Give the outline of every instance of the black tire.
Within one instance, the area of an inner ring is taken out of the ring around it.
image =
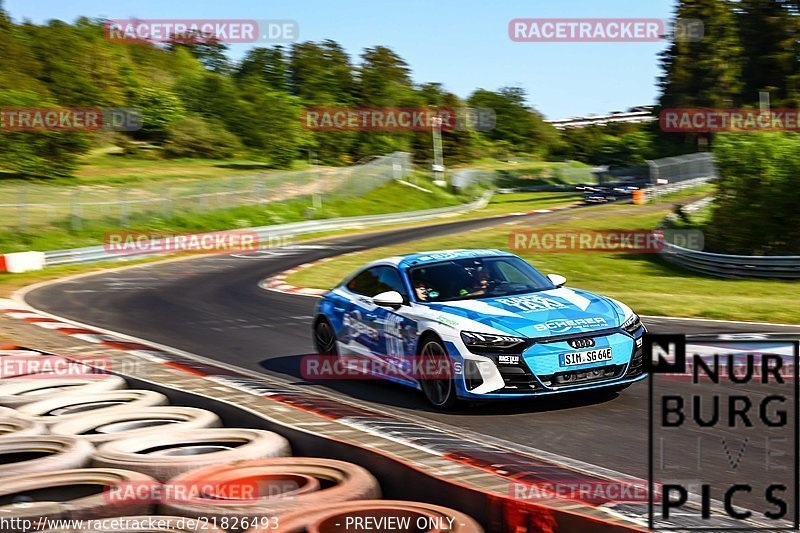
[[[455,407],[459,402],[456,393],[455,383],[452,377],[437,375],[434,379],[420,377],[419,380],[423,393],[430,404],[434,407],[441,410],[449,410]],[[431,334],[422,338],[419,349],[419,368],[440,368],[442,358],[450,359],[445,348],[440,340]],[[433,367],[428,367],[427,361],[433,359]]]
[[[324,317],[320,317],[316,322],[314,328],[314,341],[316,350],[319,355],[338,356],[338,350],[336,344],[336,336],[333,328],[328,319]]]

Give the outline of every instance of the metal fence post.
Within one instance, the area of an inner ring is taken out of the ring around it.
[[[23,185],[19,188],[18,195],[18,225],[22,231],[26,230],[28,228],[27,211],[26,213],[27,205],[27,185]]]
[[[82,226],[80,196],[80,189],[76,188],[73,192],[71,199],[72,204],[71,209],[72,216],[71,217],[71,230],[81,230]]]
[[[118,195],[119,213],[120,226],[127,228],[129,222],[127,196],[127,192],[125,188],[120,188]]]
[[[168,185],[162,189],[162,216],[165,220],[171,218],[172,214],[172,204],[171,191]]]

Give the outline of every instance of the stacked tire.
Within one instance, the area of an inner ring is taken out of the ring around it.
[[[152,531],[213,533],[270,531],[331,533],[342,530],[347,517],[389,518],[404,531],[447,531],[451,533],[475,533],[483,531],[473,519],[455,510],[423,503],[381,500],[379,481],[361,465],[330,459],[291,456],[290,443],[278,433],[250,428],[224,428],[218,415],[203,409],[169,405],[167,397],[155,391],[128,389],[124,380],[111,374],[67,379],[47,374],[24,374],[0,380],[0,515],[10,527],[8,533],[36,530],[66,533],[74,530],[43,529],[37,520],[92,520],[93,532],[143,533]]]

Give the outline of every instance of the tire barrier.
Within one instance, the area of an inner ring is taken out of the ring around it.
[[[458,511],[444,507],[430,504],[407,501],[372,500],[330,504],[303,511],[290,513],[277,517],[278,527],[271,529],[277,533],[337,533],[355,528],[359,520],[366,520],[362,523],[380,524],[385,523],[384,529],[399,533],[441,533],[483,533],[483,530],[477,522],[469,516]],[[256,533],[270,530],[269,526],[258,526],[250,529],[247,533]]]
[[[10,409],[0,407],[0,443],[4,439],[25,436],[33,436],[42,435],[47,433],[47,427],[42,423],[22,415]]]
[[[87,520],[149,514],[152,507],[151,503],[141,498],[133,491],[119,491],[113,502],[109,496],[109,489],[130,486],[156,486],[157,482],[148,476],[136,472],[114,469],[96,469],[87,468],[55,471],[5,478],[0,485],[0,517],[4,518],[7,526],[3,533],[28,533],[21,525],[26,520],[38,521],[42,519],[59,520]]]
[[[366,518],[411,521],[405,530],[456,533],[483,532],[475,520],[459,511],[431,504],[402,501],[382,501],[378,481],[362,466],[334,459],[292,458],[289,440],[277,433],[260,429],[222,428],[220,416],[210,410],[166,405],[171,389],[155,387],[157,391],[119,388],[128,386],[124,379],[108,374],[63,378],[42,373],[35,377],[0,380],[0,404],[13,405],[16,409],[0,405],[0,518],[13,525],[1,533],[27,533],[42,526],[40,520],[92,520],[92,532],[148,533],[157,531],[227,533],[275,529],[285,516],[292,531],[333,532],[331,521]],[[257,423],[220,408],[225,419],[257,427]],[[79,533],[71,529],[43,530],[53,533]],[[150,514],[156,507],[168,517]],[[214,401],[194,405],[218,407]],[[424,492],[420,498],[437,500]],[[58,397],[41,399],[56,392]]]
[[[89,464],[95,451],[94,447],[88,442],[73,437],[49,435],[39,436],[22,436],[0,439],[0,478],[80,468]]]
[[[53,434],[75,435],[96,445],[119,439],[145,436],[151,434],[162,434],[166,431],[172,431],[219,427],[223,424],[216,414],[207,410],[189,407],[158,406],[133,410],[105,412],[105,410],[93,412],[91,416],[77,418],[53,424],[50,429]]]
[[[176,516],[142,515],[140,516],[133,516],[117,517],[107,520],[91,530],[91,533],[154,533],[158,532],[167,533],[225,533],[224,531],[213,527],[207,521],[197,520]],[[86,533],[86,529],[63,529],[55,530],[51,529],[42,531],[41,533]]]
[[[161,481],[166,481],[188,471],[212,465],[275,457],[286,457],[292,453],[288,440],[276,433],[262,430],[244,429],[213,428],[170,432],[164,435],[159,433],[138,437],[115,440],[100,446],[93,458],[93,465],[97,467],[112,468],[125,468],[146,474]]]
[[[366,469],[354,464],[333,459],[299,458],[276,458],[241,462],[234,465],[206,467],[188,472],[171,479],[165,486],[211,487],[209,490],[191,491],[179,491],[187,498],[174,500],[160,506],[159,510],[164,514],[185,516],[194,518],[207,517],[246,517],[254,519],[308,509],[315,509],[327,504],[338,504],[354,500],[375,499],[380,498],[380,489],[377,481]],[[244,488],[255,483],[258,489],[244,498],[221,499],[219,494],[214,493],[218,487],[227,488],[238,485]]]
[[[128,386],[123,378],[109,374],[98,374],[94,376],[87,376],[79,378],[19,378],[9,382],[0,382],[0,405],[8,407],[16,407],[42,400],[44,395],[55,394],[86,394],[124,389]]]
[[[81,395],[65,395],[60,398],[49,399],[31,403],[19,407],[20,412],[46,424],[53,424],[64,421],[85,417],[91,411],[90,417],[100,413],[163,405],[168,403],[166,396],[157,392],[144,390],[121,390]]]

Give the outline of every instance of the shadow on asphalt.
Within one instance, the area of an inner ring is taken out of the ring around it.
[[[371,378],[357,379],[350,378],[322,379],[307,379],[302,376],[301,362],[304,355],[293,355],[262,360],[259,365],[267,371],[295,379],[291,385],[302,387],[327,388],[357,400],[379,405],[419,411],[445,413],[430,406],[420,391],[389,381]],[[504,415],[557,411],[601,405],[617,398],[620,393],[605,391],[596,392],[569,393],[525,399],[514,399],[464,403],[460,408],[445,412],[449,415],[457,416]]]

